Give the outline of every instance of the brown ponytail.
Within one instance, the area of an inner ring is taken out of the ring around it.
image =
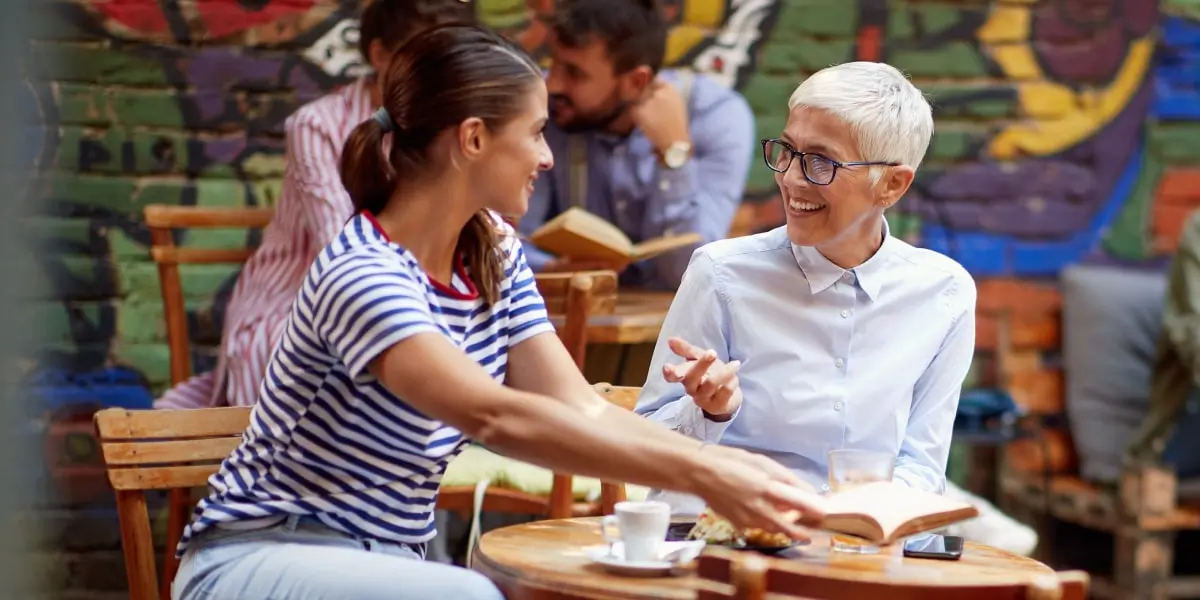
[[[499,248],[500,237],[497,230],[499,224],[484,210],[473,215],[463,229],[458,241],[457,250],[469,267],[469,275],[476,288],[487,303],[491,304],[499,299],[501,283],[505,278],[504,259]]]
[[[350,197],[356,213],[365,211],[374,214],[380,213],[386,205],[393,191],[395,183],[395,171],[383,149],[383,128],[377,119],[371,118],[359,124],[351,133],[344,147],[340,160],[340,171],[342,182]]]

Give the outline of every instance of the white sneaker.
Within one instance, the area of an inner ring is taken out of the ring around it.
[[[1037,546],[1039,536],[1033,529],[1009,517],[989,502],[962,489],[948,481],[945,496],[968,502],[977,507],[980,514],[976,518],[947,527],[947,534],[961,537],[968,541],[987,545],[1023,556],[1031,556]]]

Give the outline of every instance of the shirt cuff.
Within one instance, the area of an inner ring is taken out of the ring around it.
[[[702,441],[712,443],[719,443],[725,432],[737,417],[741,409],[740,405],[728,420],[720,422],[710,420],[704,417],[703,411],[688,396],[684,396],[676,404],[678,412],[678,431],[683,434]]]
[[[682,198],[693,199],[697,185],[696,180],[696,166],[694,161],[690,161],[676,170],[661,166],[656,170],[654,185],[658,194],[661,198],[672,199]],[[668,214],[656,214],[655,217],[662,222],[666,223],[671,221]],[[668,230],[661,233],[668,235],[674,233],[688,233],[679,231],[672,231]],[[660,210],[665,209],[665,204]]]
[[[938,494],[945,494],[945,478],[934,478],[927,468],[917,465],[907,465],[902,462],[896,465],[893,477],[894,482],[902,483],[911,488]]]

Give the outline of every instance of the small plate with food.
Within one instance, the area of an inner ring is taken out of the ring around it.
[[[803,545],[808,542],[794,540],[784,534],[771,533],[756,528],[738,529],[733,524],[710,509],[705,509],[697,518],[695,522],[678,522],[670,525],[667,540],[701,540],[710,545],[718,545],[735,549],[755,551],[767,554],[777,554],[789,549]]]

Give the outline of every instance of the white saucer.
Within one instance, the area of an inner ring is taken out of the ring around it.
[[[637,577],[648,577],[668,575],[678,566],[689,563],[700,555],[706,545],[702,539],[697,541],[669,541],[662,544],[659,555],[670,560],[627,562],[624,558],[624,548],[622,543],[606,544],[587,547],[583,549],[584,553],[590,560],[603,566],[606,570],[618,574]]]

